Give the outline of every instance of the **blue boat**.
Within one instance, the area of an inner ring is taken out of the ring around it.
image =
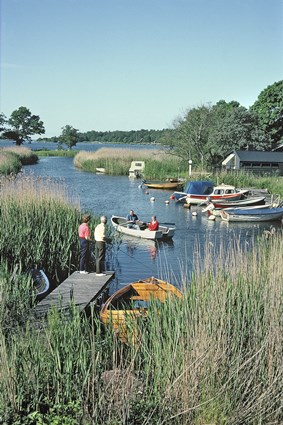
[[[213,182],[211,181],[191,181],[186,184],[186,185],[183,192],[174,192],[172,196],[172,198],[176,200],[178,202],[185,202],[188,194],[194,194],[208,196],[213,192],[214,186]]]
[[[220,213],[222,220],[232,222],[258,222],[271,221],[282,220],[283,214],[283,208],[256,208],[252,209],[231,208],[225,209],[220,211]]]

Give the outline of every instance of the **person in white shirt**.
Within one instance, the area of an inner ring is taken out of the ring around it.
[[[106,242],[110,241],[106,236],[106,229],[107,217],[102,215],[100,219],[101,223],[96,226],[94,233],[95,244],[96,264],[96,276],[104,276],[105,266],[106,243]]]

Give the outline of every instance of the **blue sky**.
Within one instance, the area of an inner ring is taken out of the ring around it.
[[[246,107],[252,105],[264,88],[283,78],[283,0],[1,0],[1,39],[0,110],[7,116],[20,106],[26,106],[43,120],[48,137],[59,135],[63,126],[69,124],[81,131],[93,130],[100,131],[152,129],[170,128],[175,118],[183,114],[187,109],[223,99],[227,101],[235,100]]]

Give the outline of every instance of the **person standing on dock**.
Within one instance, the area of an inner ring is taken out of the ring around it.
[[[89,265],[90,255],[90,240],[91,242],[90,233],[89,223],[91,216],[88,214],[84,214],[82,218],[82,224],[79,226],[78,231],[79,238],[80,242],[80,265],[79,269],[81,274],[88,274],[87,269]]]
[[[101,223],[96,226],[94,233],[95,244],[96,264],[96,276],[104,276],[105,266],[106,243],[107,242],[111,240],[106,237],[106,229],[107,217],[103,215],[100,219]]]

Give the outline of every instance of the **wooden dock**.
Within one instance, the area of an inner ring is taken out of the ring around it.
[[[67,313],[69,311],[69,307],[71,303],[75,305],[79,312],[86,309],[90,304],[92,302],[99,297],[99,296],[107,286],[109,282],[114,276],[115,272],[106,272],[105,276],[98,276],[94,273],[85,274],[81,274],[78,272],[74,272],[55,289],[36,305],[35,310],[35,317],[38,319],[42,319],[46,317],[51,308],[54,307],[59,310]]]

